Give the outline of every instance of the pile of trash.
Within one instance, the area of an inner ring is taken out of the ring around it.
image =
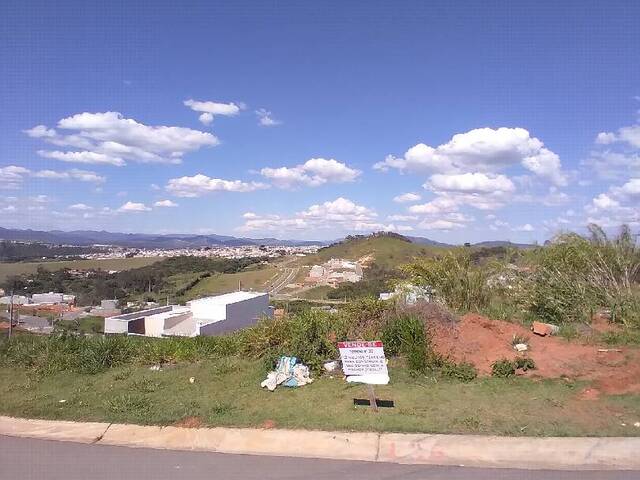
[[[281,356],[275,370],[268,373],[267,378],[261,383],[261,387],[266,388],[270,391],[274,391],[279,384],[287,387],[298,387],[314,382],[310,377],[310,372],[308,367],[300,363],[297,363],[297,357]]]

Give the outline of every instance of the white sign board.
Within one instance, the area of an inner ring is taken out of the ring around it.
[[[381,375],[388,377],[387,365],[382,341],[351,341],[349,342],[339,342],[338,346],[341,358],[343,371],[346,376]]]

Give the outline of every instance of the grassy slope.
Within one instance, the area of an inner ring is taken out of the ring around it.
[[[420,245],[404,241],[395,237],[371,237],[360,239],[349,240],[329,247],[318,252],[317,254],[309,256],[304,259],[304,263],[308,265],[311,264],[322,263],[332,258],[343,258],[352,260],[356,260],[368,255],[374,255],[376,263],[386,267],[393,268],[410,261],[417,256],[430,255],[441,250],[441,247],[435,247]]]
[[[167,367],[158,373],[143,366],[118,368],[94,375],[66,373],[37,377],[22,370],[3,369],[0,373],[0,413],[13,416],[168,425],[190,416],[198,416],[206,425],[259,426],[268,419],[274,421],[277,427],[320,429],[522,435],[638,435],[632,423],[640,417],[640,396],[605,397],[590,401],[575,399],[584,385],[563,381],[538,381],[522,378],[502,379],[490,378],[478,379],[468,384],[410,377],[405,369],[391,363],[392,384],[375,388],[378,398],[395,400],[396,407],[376,414],[365,407],[353,407],[353,398],[367,398],[364,386],[347,384],[340,376],[318,378],[313,384],[297,389],[280,388],[271,394],[258,386],[265,376],[262,363],[233,357],[195,363]]]
[[[128,270],[145,266],[156,262],[163,259],[160,257],[138,257],[134,258],[105,259],[97,260],[73,260],[63,261],[12,263],[0,263],[0,281],[4,281],[8,276],[15,275],[35,273],[38,267],[42,266],[46,269],[52,271],[58,270],[66,268],[83,270],[88,269],[117,270]]]
[[[246,290],[249,289],[266,291],[271,284],[271,281],[278,271],[271,265],[267,265],[262,268],[256,269],[248,269],[242,272],[230,274],[214,274],[210,277],[204,279],[186,293],[185,298],[187,300],[211,294],[227,293],[237,290],[239,281],[242,283],[242,288]]]

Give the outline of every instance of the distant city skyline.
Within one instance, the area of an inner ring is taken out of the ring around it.
[[[8,0],[0,5],[0,59],[5,66],[0,91],[0,227],[47,230],[101,230],[142,233],[194,233],[322,241],[383,230],[454,244],[498,239],[527,243],[546,240],[561,230],[582,230],[590,221],[612,229],[626,222],[637,232],[640,227],[640,52],[639,2],[365,2],[268,3],[264,2],[57,2]]]

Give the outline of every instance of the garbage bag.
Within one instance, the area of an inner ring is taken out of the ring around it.
[[[297,364],[297,357],[281,356],[275,370],[270,372],[265,380],[261,383],[261,387],[266,388],[270,391],[274,391],[281,384],[288,387],[297,387],[305,385],[313,381],[310,377],[310,372],[308,367],[302,364]]]

